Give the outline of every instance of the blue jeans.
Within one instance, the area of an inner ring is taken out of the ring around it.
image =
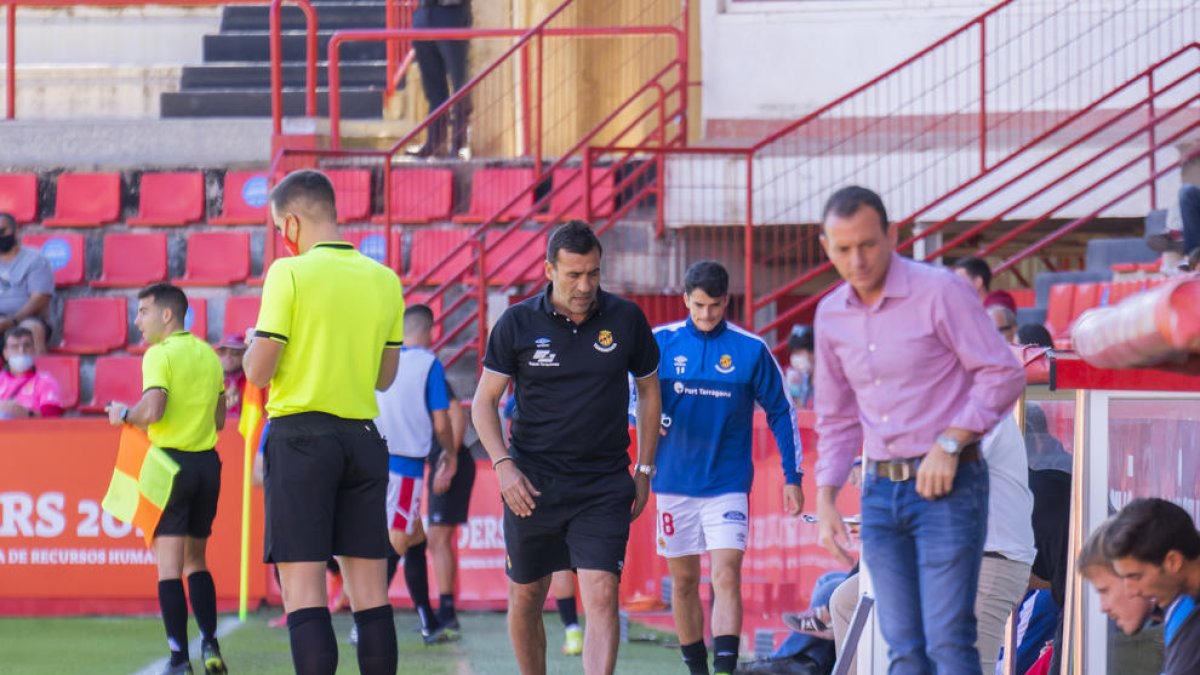
[[[1200,246],[1200,188],[1194,185],[1186,184],[1180,187],[1178,195],[1183,229],[1183,255],[1189,255]]]
[[[976,624],[974,609],[987,522],[989,484],[986,463],[982,460],[960,464],[949,496],[930,502],[916,493],[916,479],[898,483],[870,474],[864,475],[861,536],[864,560],[873,579],[880,629],[889,647],[890,675],[980,675],[980,660],[976,647]]]

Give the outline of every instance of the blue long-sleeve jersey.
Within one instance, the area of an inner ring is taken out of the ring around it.
[[[654,332],[661,354],[659,374],[662,389],[663,427],[665,434],[659,439],[653,488],[656,492],[692,496],[707,496],[750,491],[753,478],[752,449],[753,410],[756,402],[763,408],[780,451],[783,470],[787,484],[800,483],[801,449],[794,408],[786,393],[781,372],[763,339],[724,320],[709,333],[700,332],[689,319],[656,328]]]

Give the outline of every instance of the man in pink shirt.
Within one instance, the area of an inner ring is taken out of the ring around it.
[[[1024,373],[983,309],[973,288],[951,272],[912,261],[896,255],[897,229],[889,224],[882,200],[869,189],[850,187],[837,191],[826,204],[821,244],[846,283],[828,295],[817,308],[815,381],[818,445],[818,511],[822,544],[848,564],[846,531],[834,501],[861,449],[865,454],[861,536],[864,562],[873,577],[880,628],[889,645],[890,674],[980,674],[974,608],[988,515],[989,477],[977,443],[1012,407],[1024,387]]]
[[[28,328],[17,327],[9,330],[5,336],[3,352],[5,367],[0,372],[0,419],[19,419],[41,417],[57,417],[63,414],[59,386],[49,374],[37,372],[34,363],[34,335]]]

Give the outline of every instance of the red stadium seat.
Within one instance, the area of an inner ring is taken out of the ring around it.
[[[56,203],[54,216],[44,220],[44,225],[51,227],[94,227],[118,221],[121,216],[121,183],[119,174],[76,174],[64,173],[59,176],[56,187]]]
[[[138,215],[127,221],[129,225],[138,226],[150,225],[167,226],[177,226],[197,223],[204,220],[205,212],[205,190],[203,172],[144,173],[141,179]]]
[[[339,223],[354,222],[361,222],[368,219],[371,211],[371,171],[358,169],[324,171],[333,184]]]
[[[1031,308],[1036,306],[1036,295],[1034,289],[1021,289],[1013,288],[1007,290],[1012,296],[1016,303],[1018,308]]]
[[[167,260],[167,243],[165,234],[147,234],[111,233],[105,235],[101,277],[90,283],[93,288],[125,288],[140,287],[166,280],[168,271]]]
[[[467,213],[454,218],[455,222],[474,223],[482,222],[493,217],[520,193],[521,195],[516,204],[504,211],[497,220],[512,220],[526,214],[534,206],[534,192],[528,189],[536,176],[532,168],[483,168],[476,171],[473,176],[469,209]]]
[[[35,221],[38,215],[38,197],[37,174],[6,174],[0,176],[0,212],[10,213],[16,220],[19,225]]]
[[[1055,338],[1067,335],[1072,319],[1073,303],[1076,288],[1074,284],[1058,284],[1050,287],[1046,323],[1046,327]]]
[[[448,169],[393,169],[391,173],[391,210],[393,223],[424,223],[449,219],[453,210],[453,198],[454,172]],[[385,218],[381,215],[371,219],[375,223],[385,223]]]
[[[96,358],[93,380],[93,395],[90,402],[80,407],[81,411],[87,413],[103,413],[106,406],[114,401],[133,406],[141,399],[143,391],[142,385],[141,356],[109,356]]]
[[[398,227],[393,227],[390,256],[386,251],[386,241],[384,229],[374,229],[343,231],[342,234],[348,242],[354,245],[357,250],[378,262],[400,272],[402,257],[402,230]],[[384,262],[387,255],[388,262]]]
[[[1077,283],[1071,305],[1070,323],[1073,323],[1084,311],[1100,306],[1104,290],[1104,285],[1096,282]]]
[[[585,184],[581,177],[583,168],[560,168],[553,172],[553,190],[557,190],[551,197],[548,213],[537,218],[540,220],[554,218],[558,220],[587,219]],[[615,175],[602,168],[592,168],[592,191],[593,217],[607,217],[613,213],[613,192]],[[559,191],[561,185],[567,186]]]
[[[54,271],[56,287],[65,287],[83,283],[85,279],[85,242],[82,235],[67,233],[56,234],[24,235],[22,239],[23,246],[40,250],[42,254],[48,261]]]
[[[500,240],[501,231],[487,231],[485,238],[487,249],[485,264],[488,283],[502,286],[541,281],[545,280],[544,266],[540,263],[546,259],[547,235],[536,231],[520,230],[509,234],[505,239]]]
[[[124,347],[127,339],[128,322],[126,300],[122,298],[69,298],[64,301],[61,330],[62,340],[55,352],[77,354],[102,354]]]
[[[261,303],[261,296],[231,296],[226,299],[224,323],[222,335],[228,335],[234,333],[243,333],[252,328],[256,325]]]
[[[1109,298],[1109,305],[1114,305],[1118,304],[1125,299],[1142,291],[1145,287],[1145,279],[1123,281],[1113,282]]]
[[[404,278],[414,283],[427,273],[433,272],[423,284],[438,284],[452,279],[471,266],[475,258],[475,250],[470,246],[465,247],[447,261],[447,255],[459,244],[471,238],[471,231],[463,228],[429,228],[414,228],[408,270]]]
[[[223,209],[221,215],[210,220],[211,225],[233,225],[262,224],[266,222],[269,193],[269,181],[267,172],[248,172],[230,171],[225,174],[223,181]]]
[[[59,386],[62,406],[64,410],[75,408],[79,402],[80,376],[79,378],[80,360],[75,356],[41,356],[36,358],[36,366],[39,371],[49,374]]]
[[[250,274],[250,238],[248,233],[238,232],[203,232],[190,235],[187,240],[187,253],[184,276],[174,281],[178,286],[224,286],[244,281]]]

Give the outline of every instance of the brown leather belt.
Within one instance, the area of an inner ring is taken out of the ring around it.
[[[917,473],[917,469],[924,456],[920,457],[899,460],[881,461],[868,460],[868,472],[894,482],[903,482],[914,479]],[[959,464],[975,462],[980,459],[980,445],[977,441],[963,447],[959,455]]]

